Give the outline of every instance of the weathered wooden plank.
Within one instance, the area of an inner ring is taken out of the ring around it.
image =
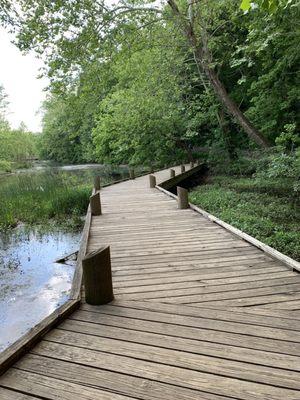
[[[194,272],[208,272],[214,270],[214,272],[227,270],[230,271],[252,268],[253,270],[253,275],[268,273],[268,267],[280,267],[276,263],[268,262],[264,262],[264,260],[258,259],[253,259],[253,262],[245,260],[240,261],[236,260],[232,260],[231,262],[214,261],[210,263],[195,263],[191,261],[183,263],[167,263],[163,266],[159,265],[160,266],[153,265],[145,268],[141,267],[134,268],[126,267],[117,267],[114,263],[113,274],[116,279],[120,278],[125,279],[138,279],[141,275],[146,274],[150,277],[157,277],[156,274],[165,273],[171,274],[174,272],[184,272],[186,275]],[[279,273],[286,274],[293,274],[293,271],[287,271],[280,269]]]
[[[88,314],[94,323],[89,323],[85,317],[87,313],[79,313],[81,320],[69,319],[63,322],[57,329],[64,330],[102,337],[121,340],[125,342],[133,342],[150,345],[155,345],[161,348],[174,349],[182,351],[222,358],[232,360],[273,367],[296,371],[300,371],[299,357],[273,352],[268,352],[264,350],[255,350],[244,347],[233,346],[226,344],[220,344],[211,342],[192,339],[185,337],[169,336],[162,328],[161,333],[154,333],[147,331],[142,331],[134,330],[132,326],[120,323],[124,327],[104,325],[109,322],[108,318],[101,320],[102,319],[93,320],[91,314]]]
[[[228,400],[232,398],[217,395],[164,383],[154,379],[142,378],[130,375],[130,371],[125,369],[120,373],[114,371],[86,366],[53,358],[42,357],[37,355],[29,354],[18,363],[17,367],[23,371],[28,371],[39,374],[42,370],[49,377],[61,379],[62,376],[65,382],[75,382],[80,385],[107,390],[139,399],[150,400],[158,400],[162,399],[167,400],[199,400],[199,395],[202,400]],[[18,384],[14,381],[13,384]]]
[[[267,274],[268,279],[263,279],[262,275],[249,275],[245,282],[240,282],[231,284],[227,282],[222,284],[215,285],[215,279],[210,286],[208,282],[204,283],[200,282],[188,282],[174,283],[159,285],[147,286],[146,288],[140,286],[136,287],[124,288],[121,280],[120,284],[115,286],[116,290],[115,291],[116,294],[130,294],[130,299],[141,299],[162,298],[178,296],[183,296],[197,294],[226,292],[231,291],[250,289],[269,287],[276,287],[285,284],[296,283],[293,274],[287,276],[286,273],[278,272],[279,273]]]
[[[149,311],[151,317],[151,312],[165,314],[177,315],[182,317],[186,316],[198,318],[206,318],[218,321],[236,322],[248,325],[257,325],[273,327],[279,327],[285,329],[290,329],[299,331],[300,327],[298,322],[288,321],[280,317],[252,315],[245,315],[243,311],[240,310],[235,312],[223,310],[222,311],[209,308],[199,308],[190,306],[159,303],[155,303],[147,301],[132,301],[117,300],[111,305],[100,307],[93,308],[83,303],[78,313],[82,310],[91,310],[96,313],[104,311],[115,312],[121,315],[124,311],[128,316],[135,310],[142,310]]]
[[[54,400],[58,399],[63,400],[72,400],[76,399],[85,400],[129,400],[133,398],[131,397],[120,395],[114,392],[109,392],[99,388],[95,389],[83,384],[82,385],[64,380],[64,373],[62,373],[59,379],[52,378],[45,375],[46,369],[43,370],[44,374],[27,372],[15,369],[11,369],[1,380],[1,384],[6,387],[32,394],[39,397],[27,397],[24,394],[24,400],[37,399],[45,399]],[[17,400],[17,392],[13,392],[16,397],[11,397],[12,400]],[[0,388],[0,400],[1,398],[1,390],[6,390]],[[3,399],[10,399],[8,396],[8,398],[4,397]],[[19,400],[23,400],[22,396]]]
[[[204,317],[195,317],[186,315],[172,314],[144,310],[130,309],[123,307],[116,307],[111,305],[107,305],[104,307],[95,306],[94,308],[101,313],[109,315],[119,315],[125,317],[132,317],[150,321],[165,322],[171,322],[176,325],[190,326],[191,327],[215,330],[226,332],[245,334],[255,336],[295,342],[300,341],[300,332],[298,331],[284,329],[265,326],[247,324],[247,323],[227,321]],[[89,305],[84,304],[82,308],[86,310],[91,310]]]
[[[126,356],[138,360],[144,360],[156,363],[170,366],[174,366],[191,370],[219,375],[272,385],[276,385],[292,389],[300,390],[300,373],[291,370],[287,371],[278,367],[276,368],[266,367],[258,364],[258,358],[255,365],[248,363],[203,355],[185,351],[181,351],[155,346],[156,343],[144,345],[139,343],[88,335],[70,331],[57,330],[55,329],[48,334],[44,341],[48,341],[65,345],[98,351],[108,353],[114,355]]]
[[[211,292],[210,289],[199,288],[199,294],[185,295],[184,293],[180,294],[176,297],[173,297],[171,291],[167,297],[167,301],[181,304],[185,303],[186,304],[201,303],[214,301],[218,301],[222,300],[227,301],[232,299],[243,302],[243,299],[250,299],[254,297],[259,301],[261,297],[273,295],[278,296],[293,296],[294,294],[300,298],[300,294],[298,295],[300,287],[300,283],[288,283],[290,284],[281,285],[279,284],[275,286],[268,285],[251,289],[247,289],[247,284],[245,289],[240,288],[236,290],[221,291],[215,292]],[[160,298],[155,298],[154,301],[160,301]]]
[[[297,294],[295,294],[295,298],[297,296],[297,300],[291,300],[291,298],[292,294],[290,297],[286,297],[280,301],[275,303],[267,304],[264,305],[263,308],[269,308],[276,309],[289,310],[293,310],[295,311],[300,310],[300,300],[297,295]]]
[[[168,275],[169,274],[163,274],[159,277],[152,278],[152,277],[147,278],[147,273],[144,277],[137,279],[122,279],[122,287],[129,287],[143,285],[141,286],[152,285],[157,285],[165,283],[172,283],[185,281],[186,282],[199,280],[201,283],[204,280],[232,277],[244,276],[248,276],[254,273],[248,269],[241,269],[227,272],[218,272],[214,273],[213,270],[205,273],[201,273],[201,271],[196,271],[192,274],[188,275],[180,272]],[[279,267],[269,268],[269,272],[279,272],[283,270]],[[116,278],[116,284],[118,281]]]
[[[0,400],[37,400],[40,398],[34,397],[34,396],[21,393],[11,390],[5,389],[7,388],[0,387]]]
[[[282,400],[283,398],[291,400],[299,400],[299,390],[289,389],[232,378],[177,367],[170,365],[158,364],[151,362],[123,356],[96,351],[85,348],[80,348],[51,342],[43,341],[34,348],[34,353],[36,354],[54,358],[100,369],[104,367],[108,370],[119,372],[130,371],[131,375],[148,379],[157,380],[161,382],[191,389],[204,391],[232,397],[245,400],[257,400],[257,398],[267,398],[268,396],[274,400]]]
[[[204,303],[192,303],[192,305],[196,306],[200,305],[201,306],[204,304],[208,306],[215,305],[220,305],[228,307],[247,307],[257,305],[265,305],[269,307],[276,308],[276,304],[287,302],[291,300],[295,300],[300,301],[300,292],[296,293],[292,291],[290,293],[286,292],[286,294],[283,293],[281,294],[265,295],[234,299],[235,300],[226,300],[208,301]],[[291,309],[289,304],[288,309]],[[153,301],[157,301],[154,298]]]
[[[79,251],[77,257],[76,267],[75,272],[73,278],[72,285],[69,297],[70,299],[75,300],[80,299],[80,292],[82,281],[82,260],[86,253],[88,240],[90,231],[91,217],[91,211],[89,205],[87,212],[84,226],[80,242],[80,246]]]
[[[97,323],[109,326],[120,327],[132,330],[148,332],[167,335],[171,337],[177,337],[186,338],[220,344],[234,346],[256,350],[260,350],[274,352],[275,347],[277,353],[286,354],[294,356],[300,356],[300,345],[294,342],[290,342],[278,339],[274,340],[269,338],[260,337],[245,333],[227,332],[210,329],[173,324],[170,317],[168,322],[156,321],[125,316],[123,317],[119,315],[95,313],[86,311],[87,312],[73,313],[70,319],[85,322]]]

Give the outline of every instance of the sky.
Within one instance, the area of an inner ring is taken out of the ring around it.
[[[5,91],[8,95],[9,105],[9,112],[7,118],[13,128],[17,128],[23,120],[29,130],[35,132],[41,131],[41,114],[38,112],[45,97],[45,92],[42,90],[47,86],[47,82],[46,78],[41,79],[37,79],[42,62],[36,58],[33,53],[24,55],[18,50],[16,46],[11,43],[11,36],[2,28],[0,28],[0,52],[1,56],[0,65],[0,82],[4,87]]]

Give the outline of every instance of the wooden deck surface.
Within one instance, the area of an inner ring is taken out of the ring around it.
[[[176,201],[156,189],[148,189],[148,176],[101,189],[103,215],[92,219],[87,251],[92,251],[105,244],[111,246],[115,300],[110,305],[92,306],[82,303],[81,307],[55,329],[0,378],[0,400],[60,399],[64,400],[133,399],[158,400],[220,400],[233,399],[256,400],[300,400],[300,275],[253,246],[192,210],[178,210]],[[158,182],[169,178],[169,171],[156,172]]]

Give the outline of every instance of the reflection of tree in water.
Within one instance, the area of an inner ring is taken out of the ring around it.
[[[13,272],[20,269],[21,265],[19,258],[15,256],[16,257],[11,257],[11,258],[5,261],[6,260],[3,260],[4,268],[5,270],[9,270],[9,271]],[[19,272],[21,272],[20,270]]]

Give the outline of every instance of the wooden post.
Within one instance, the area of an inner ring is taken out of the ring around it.
[[[135,172],[133,168],[130,168],[129,171],[130,179],[135,179]]]
[[[191,169],[194,168],[194,162],[192,160],[190,163],[190,167]]]
[[[95,176],[94,181],[94,189],[97,191],[99,191],[101,187],[100,182],[100,176]]]
[[[155,188],[156,184],[156,177],[153,175],[149,175],[149,184],[150,188]]]
[[[174,169],[170,169],[170,178],[174,178],[175,176],[175,170]]]
[[[103,247],[85,256],[82,261],[83,273],[83,279],[85,290],[85,299],[87,304],[96,305],[106,304],[114,299],[112,281],[110,250],[110,246],[103,246]]]
[[[150,167],[150,173],[153,174],[154,172],[154,168],[152,164]]]
[[[178,205],[178,208],[181,209],[185,209],[189,208],[188,193],[189,192],[185,189],[181,187],[177,186]]]
[[[184,173],[185,171],[185,165],[181,165],[181,173]]]
[[[97,192],[97,193],[91,196],[90,195],[90,200],[91,214],[95,216],[103,214],[102,213],[101,207],[100,192]]]

